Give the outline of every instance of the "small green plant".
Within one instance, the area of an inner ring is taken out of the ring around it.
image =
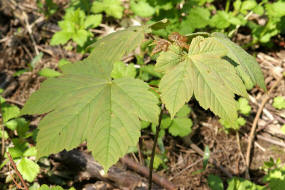
[[[285,6],[285,2],[281,0],[279,0],[275,2],[270,2],[266,0],[264,0],[263,2],[262,0],[264,7],[264,12],[268,19],[265,25],[260,25],[253,22],[249,22],[248,26],[252,29],[253,39],[253,43],[261,42],[262,43],[268,43],[272,37],[277,35],[281,33],[281,34],[285,34],[285,29],[284,25],[285,21],[285,11],[284,13]]]
[[[64,16],[64,20],[60,21],[58,24],[61,29],[60,31],[55,33],[51,40],[51,45],[53,45],[66,44],[69,40],[73,40],[75,42],[80,46],[83,47],[87,41],[88,40],[93,36],[92,32],[87,29],[98,27],[102,20],[102,15],[100,14],[94,14],[86,15],[84,11],[79,8],[75,10],[71,9],[67,10],[66,14]]]
[[[228,180],[228,186],[227,190],[245,189],[248,190],[263,190],[267,189],[276,190],[280,190],[284,189],[285,181],[285,167],[281,165],[281,161],[278,158],[275,162],[272,157],[270,160],[266,162],[264,162],[264,164],[262,168],[266,173],[265,177],[264,175],[263,182],[267,184],[264,186],[257,185],[250,181],[240,178],[233,177],[235,178],[233,178]],[[224,186],[222,181],[220,177],[213,175],[209,175],[208,177],[208,181],[209,187],[213,190],[223,190]]]
[[[228,122],[223,119],[221,119],[219,120],[222,125],[224,128],[227,133],[230,129],[238,130],[240,130],[238,129],[246,124],[246,121],[244,117],[243,116],[239,116],[237,120],[235,121],[234,125]],[[238,111],[241,115],[248,116],[250,114],[251,108],[247,99],[246,98],[240,97],[238,101]]]
[[[39,172],[40,169],[37,163],[32,160],[31,158],[36,156],[36,148],[28,142],[28,138],[35,136],[36,131],[30,131],[29,124],[23,117],[19,117],[20,109],[16,106],[6,103],[3,97],[0,104],[3,122],[3,126],[5,129],[3,137],[2,131],[0,137],[6,140],[11,140],[12,146],[8,148],[8,151],[15,162],[20,173],[22,174],[23,178],[29,182],[33,182]],[[5,159],[0,166],[0,168],[6,165],[9,161],[5,153]],[[6,181],[8,184],[12,179],[7,175]],[[12,131],[14,135],[10,137],[8,131]]]
[[[285,182],[285,167],[281,165],[281,163],[280,159],[277,159],[275,162],[272,157],[268,162],[265,162],[263,168],[266,173],[266,174],[263,179],[264,182],[267,183],[269,188],[273,190],[280,190],[284,188]]]
[[[278,96],[274,98],[273,103],[272,105],[277,109],[285,109],[285,97],[279,96]]]
[[[267,188],[262,186],[257,185],[250,181],[246,180],[242,178],[233,177],[233,178],[228,180],[228,186],[226,190],[264,190]],[[209,175],[208,178],[208,183],[211,190],[224,190],[224,186],[222,181],[220,178],[220,177],[213,175]]]
[[[193,32],[206,28],[210,31],[222,31],[227,33],[231,37],[240,26],[250,28],[253,38],[250,45],[260,43],[260,44],[269,45],[273,42],[269,40],[276,35],[285,33],[284,23],[285,21],[284,13],[285,3],[281,0],[274,2],[266,0],[259,1],[253,0],[247,0],[243,1],[239,0],[233,1],[224,1],[224,10],[216,7],[213,0],[182,1],[178,0],[172,1],[150,0],[136,1],[138,0],[132,0],[130,3],[131,10],[137,15],[143,17],[151,17],[151,21],[154,22],[163,18],[167,18],[170,20],[170,24],[163,30],[156,31],[157,34],[165,37],[172,32],[179,32],[183,34],[187,34]],[[256,22],[256,19],[249,18],[254,14],[260,17],[265,17],[265,23],[261,24]],[[178,9],[174,7],[183,7]],[[215,11],[214,15],[210,14]]]
[[[211,4],[212,0],[188,1],[175,0],[173,1],[151,0],[147,0],[142,2],[140,1],[137,3],[133,3],[133,7],[131,1],[131,8],[137,15],[146,16],[151,14],[152,18],[150,22],[155,22],[164,18],[168,18],[170,23],[166,28],[159,30],[154,31],[154,33],[161,36],[166,37],[173,32],[178,32],[182,34],[188,34],[206,27],[210,24],[210,19],[211,15],[210,11],[214,8],[212,6],[206,9],[205,4],[210,2]],[[142,12],[142,9],[139,9],[138,6],[147,7],[148,13]],[[177,9],[181,4],[183,5],[183,8]],[[132,2],[137,2],[136,0]]]
[[[125,30],[114,33],[92,44],[93,50],[88,58],[73,64],[67,64],[61,67],[62,75],[56,78],[49,78],[42,85],[40,89],[31,96],[21,111],[21,115],[28,114],[41,114],[48,113],[40,123],[36,147],[38,151],[37,158],[58,152],[64,149],[71,150],[86,140],[88,149],[92,151],[93,158],[103,165],[105,172],[123,156],[127,153],[129,147],[137,144],[141,128],[141,120],[150,122],[157,127],[158,132],[163,119],[159,113],[167,110],[172,121],[167,126],[170,133],[183,136],[189,133],[191,122],[188,118],[189,108],[184,110],[183,106],[194,96],[201,106],[205,109],[209,109],[232,125],[238,118],[235,94],[247,97],[246,88],[257,84],[265,90],[264,79],[256,60],[222,34],[218,33],[206,33],[202,36],[198,34],[191,34],[184,36],[175,35],[184,39],[184,46],[178,41],[174,40],[167,42],[168,48],[159,54],[154,67],[156,72],[161,72],[162,76],[157,89],[159,96],[153,92],[148,83],[124,74],[118,76],[118,68],[113,64],[120,60],[122,56],[138,47],[144,39],[145,34],[150,33],[155,29],[165,27],[166,19],[160,22],[144,26],[131,27]],[[158,107],[160,103],[164,104],[166,109],[162,110]]]

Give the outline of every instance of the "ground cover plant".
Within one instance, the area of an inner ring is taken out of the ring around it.
[[[17,67],[10,55],[2,67],[0,62],[1,93],[0,112],[2,156],[0,168],[1,188],[48,189],[74,189],[91,188],[92,180],[96,179],[95,188],[126,188],[134,189],[142,184],[140,188],[147,189],[165,188],[170,189],[182,188],[191,189],[201,188],[212,189],[280,189],[284,181],[282,151],[271,148],[279,156],[268,154],[262,161],[255,161],[256,155],[263,155],[269,148],[255,141],[254,137],[283,147],[283,144],[268,138],[264,133],[268,133],[283,138],[284,132],[284,82],[281,74],[284,67],[283,62],[265,63],[260,65],[260,54],[256,48],[281,47],[277,39],[285,40],[279,35],[283,33],[282,25],[284,16],[282,11],[271,11],[275,7],[282,8],[284,1],[227,1],[223,3],[216,1],[151,1],[121,0],[83,1],[73,0],[62,5],[56,1],[34,1],[36,8],[27,13],[25,3],[4,1],[0,5],[6,7],[22,11],[24,28],[18,28],[12,35],[16,39],[29,40],[28,44],[23,46],[24,51],[33,51],[34,57],[30,52],[22,58],[27,62]],[[58,24],[58,28],[47,35],[43,31],[45,22]],[[257,53],[257,59],[231,40],[231,37],[244,47],[248,47]],[[248,30],[251,37],[245,44],[240,37]],[[119,167],[120,163],[133,170],[131,174]],[[264,26],[257,25],[263,15],[267,18]],[[27,31],[27,38],[18,37],[21,30]],[[31,24],[35,9],[40,17]],[[8,33],[1,46],[8,47],[6,43],[10,37]],[[13,89],[11,80],[20,81]],[[132,173],[139,173],[146,177],[139,177]],[[156,174],[169,176],[168,180]],[[37,30],[41,31],[38,40]],[[257,152],[257,147],[264,152]],[[268,58],[263,56],[262,62]]]

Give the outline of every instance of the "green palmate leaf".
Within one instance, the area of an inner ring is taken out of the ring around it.
[[[195,97],[203,108],[206,109],[210,108],[213,112],[231,123],[237,119],[237,107],[234,98],[234,94],[237,94],[247,96],[246,90],[240,78],[236,75],[234,66],[221,58],[227,54],[227,50],[219,41],[212,37],[204,39],[203,37],[197,37],[192,40],[188,54],[185,59],[172,59],[168,62],[163,57],[171,56],[173,52],[171,49],[165,53],[162,53],[160,58],[158,60],[157,66],[159,70],[166,72],[160,83],[159,87],[161,92],[161,98],[166,107],[169,111],[172,119],[177,111],[187,102],[188,102],[194,93]]]
[[[37,138],[38,157],[47,155],[58,152],[64,149],[70,150],[86,140],[95,160],[102,164],[106,170],[127,152],[129,146],[135,146],[140,135],[140,125],[139,118],[146,121],[157,123],[159,111],[157,99],[154,94],[148,91],[148,85],[141,81],[136,79],[126,78],[111,80],[109,72],[107,76],[103,71],[110,70],[108,64],[98,62],[89,58],[79,63],[65,65],[62,67],[63,73],[63,77],[57,78],[50,78],[43,83],[39,91],[33,94],[26,104],[22,111],[22,114],[40,114],[50,112],[39,124],[39,132]]]
[[[236,103],[234,99],[234,93],[246,96],[247,92],[242,82],[236,74],[233,66],[218,57],[225,55],[226,49],[213,38],[208,38],[204,40],[201,38],[197,38],[192,41],[189,51],[194,73],[193,81],[194,87],[194,93],[195,97],[203,108],[206,109],[210,108],[214,113],[225,119],[229,121],[233,121],[237,119],[237,111]]]
[[[140,123],[139,119],[156,123],[158,122],[159,109],[157,97],[149,90],[149,86],[145,83],[137,79],[127,78],[123,78],[112,80],[111,73],[114,62],[120,60],[123,55],[138,46],[143,39],[150,26],[134,27],[114,33],[98,41],[93,45],[94,49],[90,56],[83,61],[73,64],[67,64],[61,67],[63,73],[60,77],[47,79],[42,85],[40,89],[31,96],[22,110],[20,114],[39,114],[48,113],[46,117],[39,123],[39,132],[37,136],[37,143],[36,147],[38,151],[37,157],[45,156],[65,149],[69,150],[77,146],[84,141],[87,141],[89,150],[91,150],[95,159],[104,166],[105,171],[121,157],[125,154],[130,146],[135,146],[140,135]]]
[[[254,85],[258,85],[262,89],[266,90],[264,79],[262,72],[255,58],[250,55],[244,50],[236,44],[229,40],[226,36],[221,33],[213,33],[212,36],[226,47],[227,51],[228,51],[226,59],[231,62],[233,63],[231,64],[237,65],[235,68],[238,74],[241,78],[245,84],[248,89],[252,88]]]

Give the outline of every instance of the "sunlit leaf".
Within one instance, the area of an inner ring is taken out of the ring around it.
[[[228,39],[226,36],[221,33],[213,33],[212,36],[225,46],[228,50],[227,55],[229,59],[226,59],[236,65],[235,69],[245,84],[248,89],[252,88],[254,85],[258,85],[262,89],[266,90],[265,84],[264,82],[264,78],[260,68],[255,58],[250,55],[244,50],[236,44]]]
[[[27,158],[23,158],[17,163],[17,167],[19,171],[22,175],[24,179],[30,182],[34,182],[33,181],[36,177],[40,170],[40,167],[36,163],[31,160]]]
[[[37,143],[38,157],[45,156],[52,153],[56,153],[64,149],[69,150],[76,147],[81,143],[86,140],[88,144],[88,149],[92,151],[94,158],[103,165],[105,170],[118,161],[119,158],[126,154],[129,146],[135,146],[140,135],[140,119],[157,123],[159,111],[157,104],[158,102],[156,96],[148,90],[148,85],[141,81],[136,79],[126,78],[111,80],[110,76],[105,75],[101,70],[104,69],[108,70],[108,64],[102,64],[94,62],[89,59],[80,63],[64,65],[62,68],[63,72],[63,76],[58,78],[51,78],[45,81],[39,90],[31,96],[22,111],[22,114],[39,114],[51,112],[39,123],[39,132],[37,138]]]
[[[203,37],[197,37],[192,40],[187,58],[178,56],[180,54],[179,49],[170,48],[167,52],[161,54],[158,60],[157,66],[159,70],[166,72],[161,81],[159,86],[162,101],[166,106],[173,119],[176,113],[185,103],[189,101],[193,94],[203,108],[206,109],[210,108],[213,112],[228,121],[233,123],[237,118],[237,106],[234,98],[234,94],[245,96],[247,96],[247,92],[243,83],[236,73],[233,65],[221,58],[227,54],[227,49],[219,41],[212,37],[204,39]],[[170,57],[167,60],[166,57]]]

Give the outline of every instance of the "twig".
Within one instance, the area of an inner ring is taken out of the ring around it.
[[[265,152],[267,150],[265,148],[261,146],[258,142],[254,142],[254,145],[258,147],[261,151]]]
[[[136,156],[135,153],[131,153],[132,156],[135,161],[139,163],[139,161]]]
[[[263,112],[269,119],[274,120],[274,118],[270,112],[269,113],[269,109],[268,111],[265,107],[263,110]],[[258,106],[258,104],[256,100],[253,96],[249,95],[250,101],[256,105]]]
[[[24,103],[20,102],[15,100],[9,99],[6,98],[5,101],[22,107],[24,106]]]
[[[28,17],[26,13],[23,9],[24,8],[20,6],[13,0],[8,1],[11,3],[12,3],[12,9],[15,10],[18,8],[21,13],[19,14],[21,15],[17,15],[17,16],[19,20],[25,22],[22,24],[24,24],[27,30],[30,37],[36,53],[37,56],[39,53],[36,43],[36,42],[32,33],[32,31],[33,23],[31,26],[28,20]],[[37,19],[35,23],[42,21],[40,20],[42,19]]]
[[[250,179],[249,173],[250,157],[251,152],[252,144],[254,137],[255,132],[258,120],[267,101],[270,99],[270,96],[274,88],[279,84],[283,77],[282,75],[281,77],[279,77],[273,85],[265,96],[260,106],[254,119],[254,121],[252,125],[249,137],[247,149],[246,156],[246,178],[249,179]]]
[[[90,29],[90,31],[95,33],[104,34],[105,32],[106,31],[95,29]]]
[[[36,42],[32,33],[32,27],[29,23],[27,14],[24,12],[22,13],[24,14],[22,14],[24,18],[26,26],[26,28],[28,32],[30,37],[36,53],[36,55],[39,55],[39,51],[37,46],[36,43]]]
[[[2,43],[8,40],[9,38],[7,35],[6,37],[1,39],[0,42],[1,43]]]
[[[254,145],[262,151],[264,152],[267,150],[265,148],[260,145],[260,144],[255,141],[254,144]],[[240,132],[248,139],[246,141],[248,142],[249,141],[248,134],[244,133],[243,134],[240,130],[239,132]],[[245,163],[246,163],[246,162],[245,161]]]
[[[20,179],[23,185],[25,190],[28,190],[28,187],[19,171],[18,170],[16,165],[11,156],[9,152],[7,152],[7,155],[10,161],[10,162],[12,165],[17,175]]]
[[[245,158],[242,152],[240,142],[240,138],[239,133],[240,132],[236,131],[236,138],[239,151],[242,159],[245,164]]]
[[[10,173],[10,177],[11,177],[14,183],[18,189],[23,189],[23,187],[21,187],[21,185],[17,183],[17,182],[13,176],[14,175]],[[9,164],[9,172],[11,169],[10,163],[9,162],[8,166]]]
[[[230,178],[232,178],[233,177],[231,173],[225,168],[219,164],[217,162],[214,158],[210,158],[209,161],[217,167],[226,175]],[[191,141],[190,147],[197,152],[200,156],[204,156],[204,152],[195,144],[192,142]]]
[[[124,157],[120,159],[124,164],[125,164],[131,169],[145,176],[145,177],[149,177],[149,168],[146,167],[138,164],[138,163],[135,162],[127,156]],[[178,189],[175,186],[166,179],[164,177],[157,175],[159,174],[153,173],[153,182],[154,182],[164,188],[168,190],[173,190]]]
[[[263,136],[261,135],[257,135],[257,138],[264,141],[269,142],[269,143],[277,145],[285,148],[285,144],[282,142],[277,141]]]
[[[151,190],[152,186],[152,180],[153,164],[155,155],[155,151],[157,143],[160,130],[160,127],[163,113],[164,105],[162,104],[161,108],[161,112],[159,116],[159,120],[158,124],[156,128],[156,132],[154,142],[152,149],[151,160],[150,158],[149,173],[149,180],[148,178],[149,188],[147,189]]]
[[[138,149],[138,153],[140,164],[143,165],[144,161],[143,155],[141,149],[142,151],[142,140],[143,139],[139,138]]]
[[[184,172],[191,168],[192,167],[196,165],[200,162],[203,161],[204,158],[201,158],[199,159],[195,162],[189,165],[185,168],[184,168],[180,171],[170,178],[170,181],[180,175]]]

